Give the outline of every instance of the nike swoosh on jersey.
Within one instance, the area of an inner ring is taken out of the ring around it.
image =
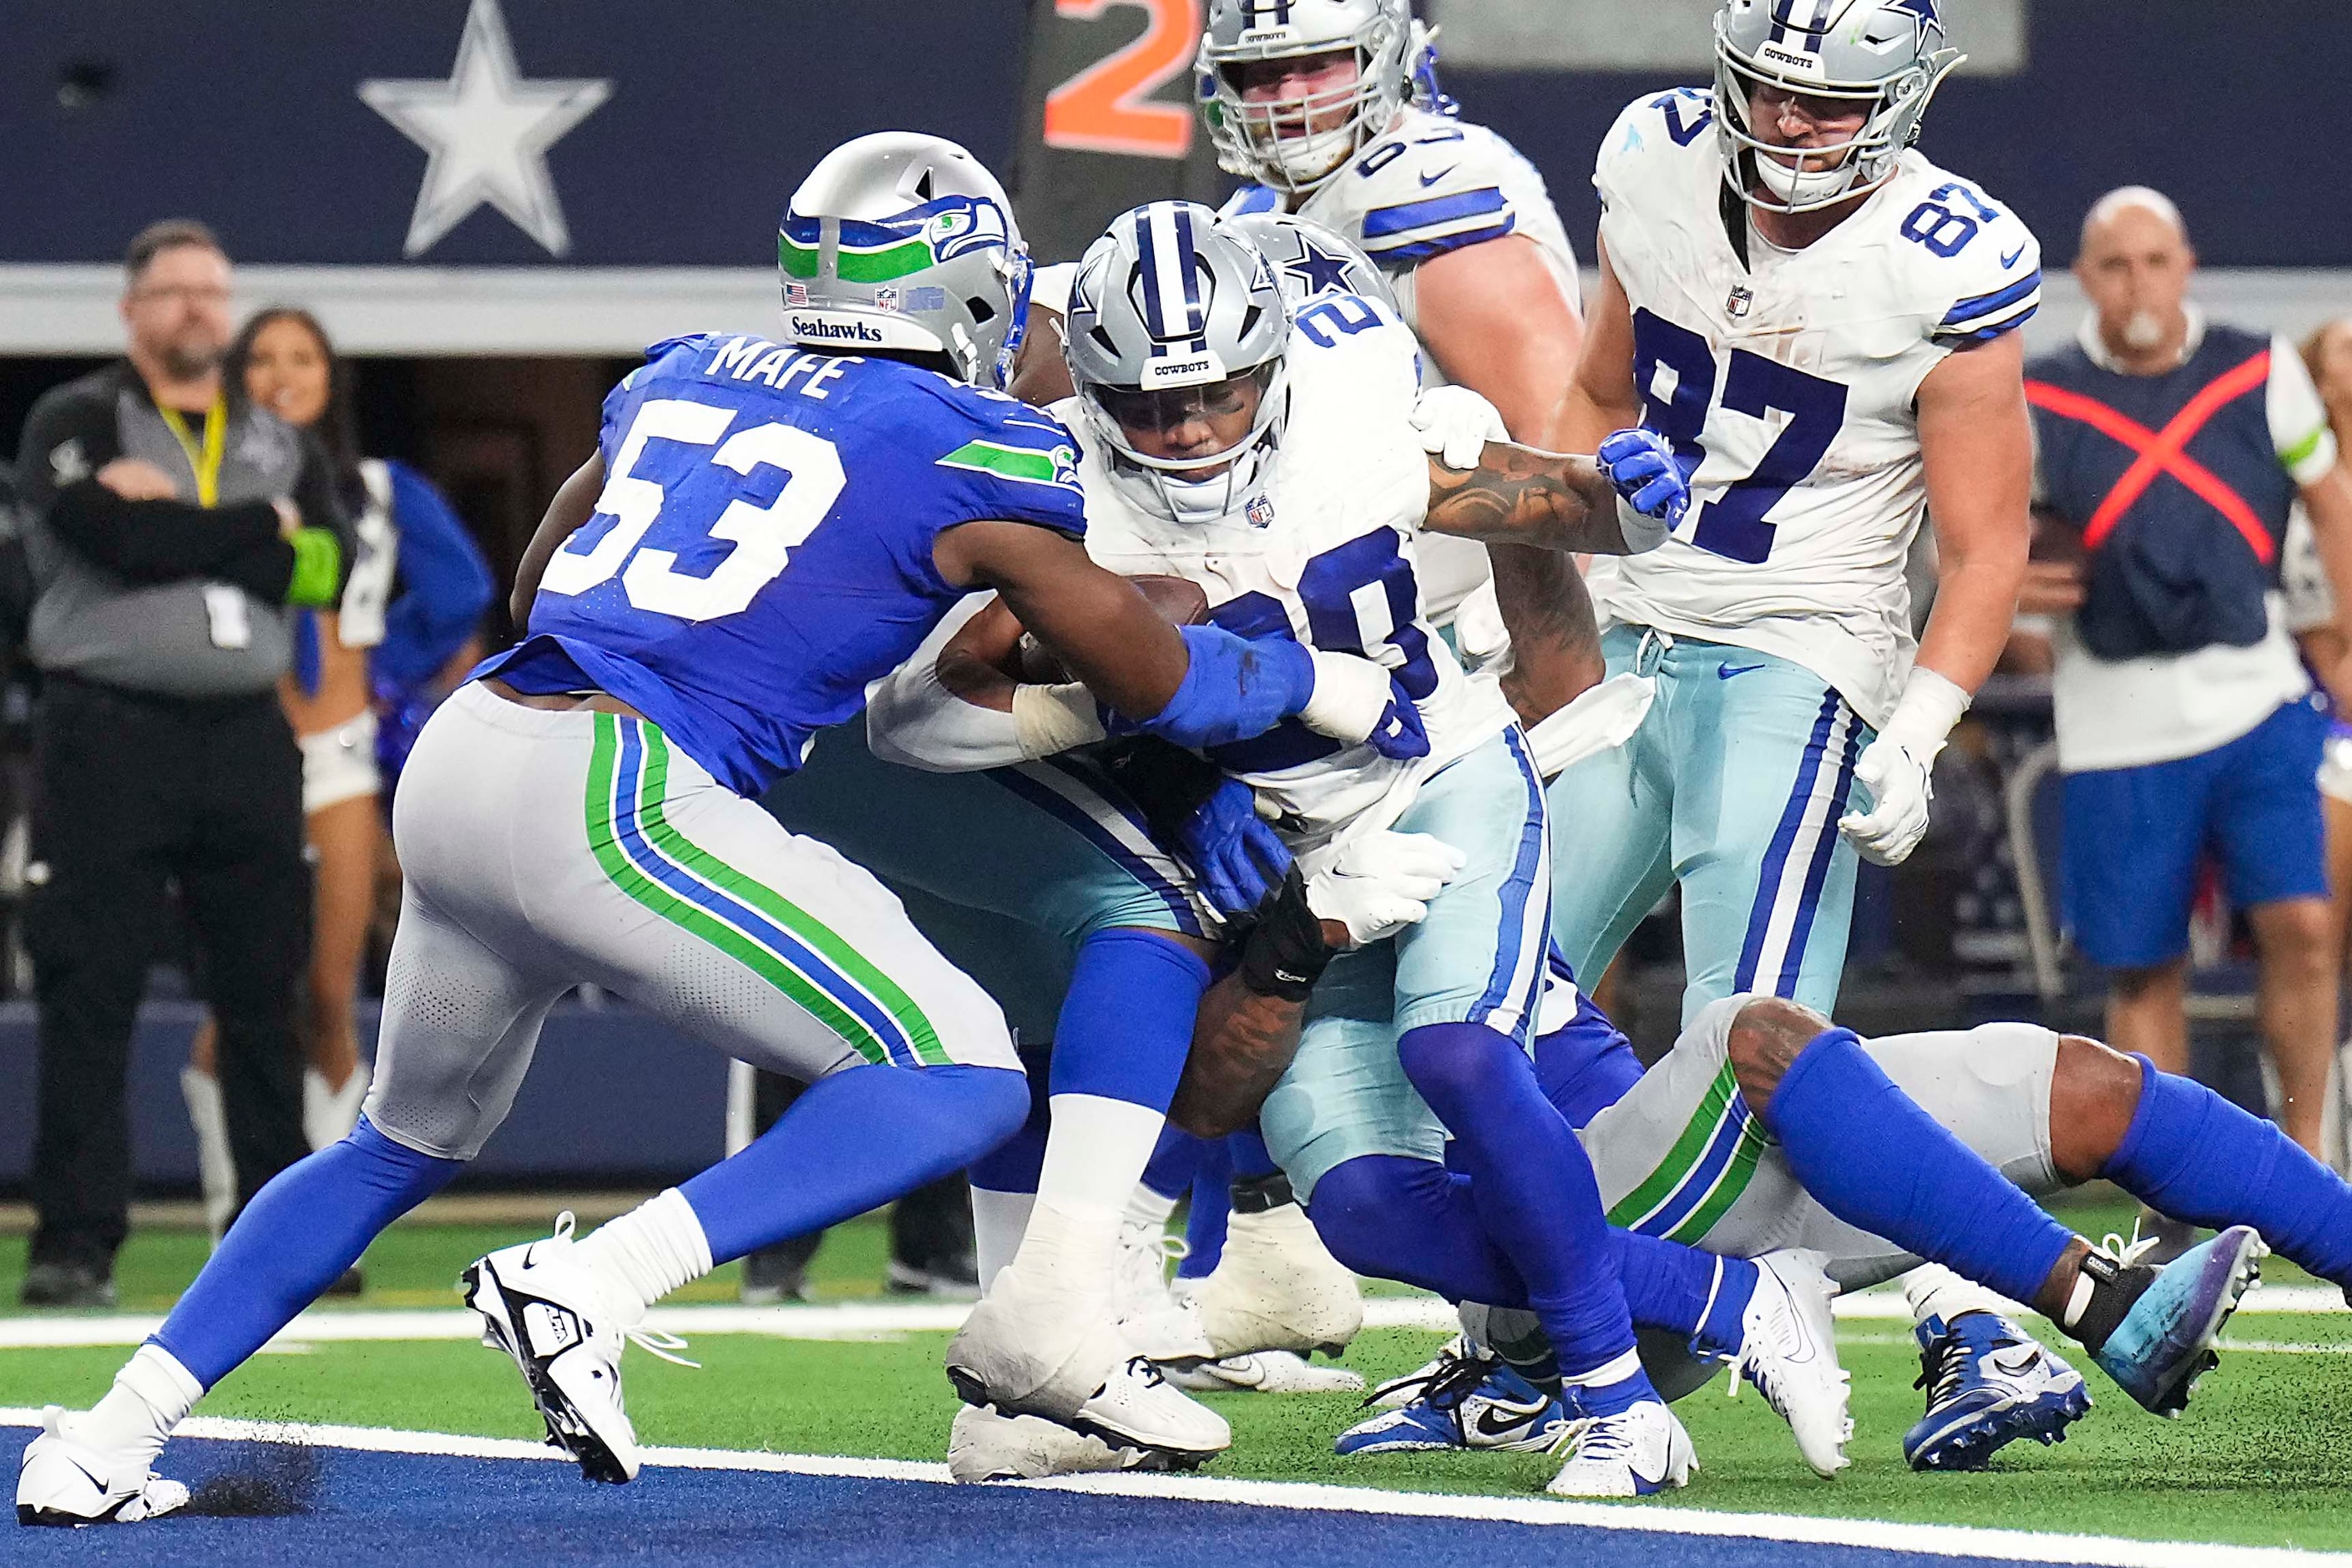
[[[1734,677],[1765,668],[1762,663],[1738,667],[1719,666],[1717,671],[1718,679],[1727,680]]]
[[[1436,174],[1421,175],[1419,182],[1423,188],[1430,188],[1452,174],[1458,165],[1454,165]]]
[[[2000,258],[2000,265],[2004,270],[2012,266],[2023,253],[2026,247],[2024,243],[2021,242],[2017,248]]]

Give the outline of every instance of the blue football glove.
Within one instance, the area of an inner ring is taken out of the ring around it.
[[[1179,828],[1180,847],[1200,878],[1212,904],[1227,916],[1241,917],[1254,911],[1285,878],[1293,861],[1290,852],[1255,811],[1253,790],[1237,779],[1225,778]]]
[[[1691,497],[1688,481],[1664,437],[1646,428],[1636,427],[1616,431],[1600,442],[1595,458],[1604,476],[1639,514],[1664,521],[1669,530],[1680,525]]]
[[[1139,721],[1116,716],[1106,721],[1113,735],[1143,731],[1192,750],[1254,737],[1305,707],[1314,693],[1317,677],[1313,657],[1305,647],[1284,636],[1248,639],[1213,625],[1179,627],[1190,658],[1183,683],[1158,715]]]
[[[1366,742],[1386,758],[1402,761],[1424,757],[1429,753],[1430,744],[1417,703],[1392,679],[1391,682],[1391,700]]]

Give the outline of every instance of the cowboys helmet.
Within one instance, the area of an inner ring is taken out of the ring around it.
[[[1387,276],[1353,243],[1322,224],[1291,214],[1268,212],[1226,216],[1222,223],[1255,245],[1272,265],[1277,283],[1294,312],[1317,299],[1335,294],[1349,294],[1372,299],[1396,310],[1398,303]]]
[[[1112,479],[1145,507],[1171,520],[1217,517],[1237,510],[1262,490],[1286,417],[1286,348],[1291,327],[1289,311],[1265,257],[1205,205],[1160,200],[1122,214],[1086,252],[1073,283],[1065,324],[1066,355],[1087,429],[1109,449]],[[1234,444],[1211,455],[1180,458],[1154,458],[1137,449],[1124,426],[1171,424],[1187,408],[1245,381],[1255,385],[1258,400],[1250,429]]]
[[[934,135],[887,131],[858,137],[828,153],[794,193],[781,224],[778,245],[787,339],[803,346],[836,350],[908,351],[945,355],[968,384],[1001,389],[1006,383],[1027,321],[1031,263],[1000,182],[961,146]]]
[[[1207,26],[1196,63],[1196,100],[1223,169],[1287,194],[1306,194],[1330,179],[1357,151],[1386,131],[1399,109],[1417,94],[1449,112],[1452,105],[1436,92],[1430,32],[1411,16],[1410,0],[1209,0]],[[1359,70],[1355,81],[1328,92],[1268,100],[1244,101],[1237,68],[1249,63],[1353,50]]]
[[[1831,206],[1891,175],[1902,153],[1916,140],[1927,107],[1944,78],[1966,57],[1948,41],[1936,0],[1728,0],[1716,18],[1717,136],[1728,182],[1743,200],[1764,210],[1794,213]],[[1759,83],[1811,97],[1852,100],[1865,110],[1864,125],[1850,141],[1810,152],[1803,163],[1830,159],[1827,169],[1792,165],[1772,155],[1789,152],[1759,139],[1749,123],[1749,93]]]

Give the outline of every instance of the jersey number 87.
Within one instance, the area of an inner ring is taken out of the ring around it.
[[[724,436],[737,411],[686,399],[656,399],[641,405],[614,457],[612,471],[595,506],[596,518],[611,517],[613,525],[586,550],[574,549],[593,529],[595,520],[552,556],[541,584],[542,593],[582,595],[619,574],[629,603],[639,609],[698,622],[740,613],[788,564],[789,553],[812,534],[845,487],[845,474],[834,443],[796,426],[771,421]],[[692,483],[712,464],[745,480],[762,466],[788,475],[774,499],[763,505],[731,493],[740,486],[728,480],[730,500],[713,521],[666,531],[678,548],[646,548],[646,536],[662,520],[668,490]],[[730,542],[735,547],[701,577],[677,570],[679,552],[707,539]],[[707,458],[679,453],[675,447],[707,447],[719,443]],[[647,454],[649,442],[676,444]]]
[[[1788,416],[1788,423],[1751,471],[1699,509],[1689,542],[1717,555],[1746,563],[1762,563],[1770,553],[1775,529],[1765,517],[1789,490],[1807,479],[1827,452],[1843,425],[1848,388],[1746,350],[1732,349],[1721,379],[1721,407],[1765,421],[1774,409]],[[1643,403],[1643,424],[1667,437],[1687,476],[1706,459],[1703,434],[1717,394],[1717,361],[1706,339],[1643,308],[1634,311],[1634,380]],[[1660,395],[1661,367],[1671,376],[1671,390]]]

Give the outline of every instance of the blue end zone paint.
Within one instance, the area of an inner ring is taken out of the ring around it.
[[[68,1531],[8,1529],[0,1559],[14,1565],[172,1563],[176,1568],[307,1568],[320,1563],[496,1563],[504,1568],[582,1564],[921,1563],[929,1568],[997,1568],[1006,1561],[1133,1564],[1137,1568],[1278,1563],[1285,1568],[1360,1568],[1369,1561],[1469,1561],[1488,1568],[1792,1568],[1801,1563],[1843,1568],[1953,1567],[1988,1560],[1836,1547],[1451,1519],[1397,1518],[990,1487],[653,1468],[625,1489],[590,1485],[567,1463],[404,1455],[320,1448],[310,1512],[289,1517],[171,1518],[147,1524]],[[274,1472],[286,1463],[282,1445],[180,1439],[162,1468],[196,1489],[222,1475]],[[0,1451],[9,1474],[31,1431],[0,1429]]]

